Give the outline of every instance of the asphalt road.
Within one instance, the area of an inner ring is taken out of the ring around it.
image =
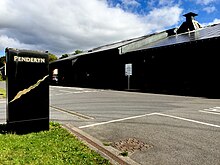
[[[136,150],[129,152],[129,157],[140,164],[147,165],[203,165],[220,165],[220,99],[210,99],[195,97],[164,95],[143,93],[103,90],[76,88],[51,86],[50,92],[51,118],[53,120],[63,123],[70,123],[75,126],[96,138],[105,143],[114,143],[122,141],[125,142],[128,138],[136,139],[151,147],[140,150]]]
[[[66,87],[50,86],[50,120],[62,123],[69,123],[96,138],[104,143],[116,143],[121,141],[125,142],[128,139],[135,139],[149,147],[134,150],[129,152],[129,157],[140,164],[145,165],[220,165],[220,100],[195,97],[164,95],[155,94],[117,91]],[[4,99],[0,99],[0,122],[5,124],[6,104]]]

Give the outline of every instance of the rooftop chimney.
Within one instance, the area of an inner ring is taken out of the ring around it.
[[[178,28],[177,33],[179,33],[177,34],[182,33],[194,30],[201,28],[201,25],[196,21],[194,17],[198,15],[199,14],[192,13],[194,12],[189,12],[189,13],[182,15],[186,17],[186,21],[182,23],[182,25]]]

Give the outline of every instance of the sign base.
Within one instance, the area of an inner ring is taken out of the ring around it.
[[[7,131],[8,131],[12,133],[21,134],[25,134],[33,132],[39,132],[45,130],[45,131],[49,130],[49,124],[48,126],[49,121],[49,117],[48,119],[42,119],[26,121],[12,122],[8,122],[7,125]]]

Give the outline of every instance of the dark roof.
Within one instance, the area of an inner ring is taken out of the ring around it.
[[[76,55],[72,54],[70,54],[70,56],[50,62],[51,63],[55,63],[68,60],[72,60],[79,57],[80,56],[82,56],[95,53],[104,51],[108,50],[117,49],[125,45],[128,45],[136,42],[141,41],[144,39],[146,39],[152,36],[155,36],[161,33],[154,33],[152,34],[143,36],[121,41],[109,44],[97,47],[82,53]]]
[[[173,35],[168,37],[149,44],[147,44],[139,48],[131,50],[131,51],[135,51],[140,50],[154,48],[166,46],[178,44],[189,42],[206,39],[213,38],[215,38],[220,37],[220,24],[214,24],[214,25],[201,28],[197,30],[191,31],[185,33]]]
[[[86,52],[75,55],[70,55],[69,57],[61,59],[52,62],[50,63],[54,63],[68,60],[72,60],[79,57],[80,56],[82,56],[99,52],[106,51],[114,49],[118,49],[120,50],[119,54],[125,54],[130,52],[149,49],[162,47],[189,42],[206,39],[220,37],[220,23],[208,26],[191,31],[179,34],[176,34],[169,36],[167,32],[168,31],[164,31],[159,33],[155,33],[131,39],[113,43],[111,44],[101,46],[93,49]],[[153,37],[157,38],[156,39],[152,40]],[[124,52],[123,49],[127,49]],[[164,36],[165,32],[167,35]],[[159,36],[162,34],[162,37]]]
[[[130,39],[117,42],[105,45],[95,48],[92,49],[87,52],[94,52],[107,50],[112,49],[118,48],[124,45],[135,42],[135,41],[142,40],[144,38],[148,37],[149,35],[145,36],[143,36],[135,38]]]

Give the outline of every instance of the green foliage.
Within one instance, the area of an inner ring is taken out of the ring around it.
[[[80,50],[74,50],[76,51],[72,54],[74,55],[79,54],[84,52]],[[62,59],[70,56],[69,54],[64,54],[58,59]]]
[[[58,59],[62,59],[68,57],[70,56],[68,54],[64,54]]]
[[[0,75],[0,81],[4,81],[4,79],[1,73]]]
[[[6,61],[6,56],[2,56],[1,58],[0,56],[0,67],[4,66],[4,65]]]
[[[75,50],[74,55],[79,54],[84,52],[81,50]]]
[[[1,164],[7,165],[16,164],[23,164],[40,165],[38,164],[51,165],[96,165],[100,164],[105,165],[110,165],[110,162],[102,157],[97,153],[89,148],[66,130],[62,128],[59,124],[55,123],[50,123],[50,131],[43,131],[36,133],[32,133],[24,135],[19,135],[6,133],[5,134],[6,130],[0,131],[0,146],[0,160]],[[0,129],[5,129],[4,124]]]
[[[58,59],[56,55],[49,53],[48,52],[49,58],[49,62],[50,62],[54,61]]]

